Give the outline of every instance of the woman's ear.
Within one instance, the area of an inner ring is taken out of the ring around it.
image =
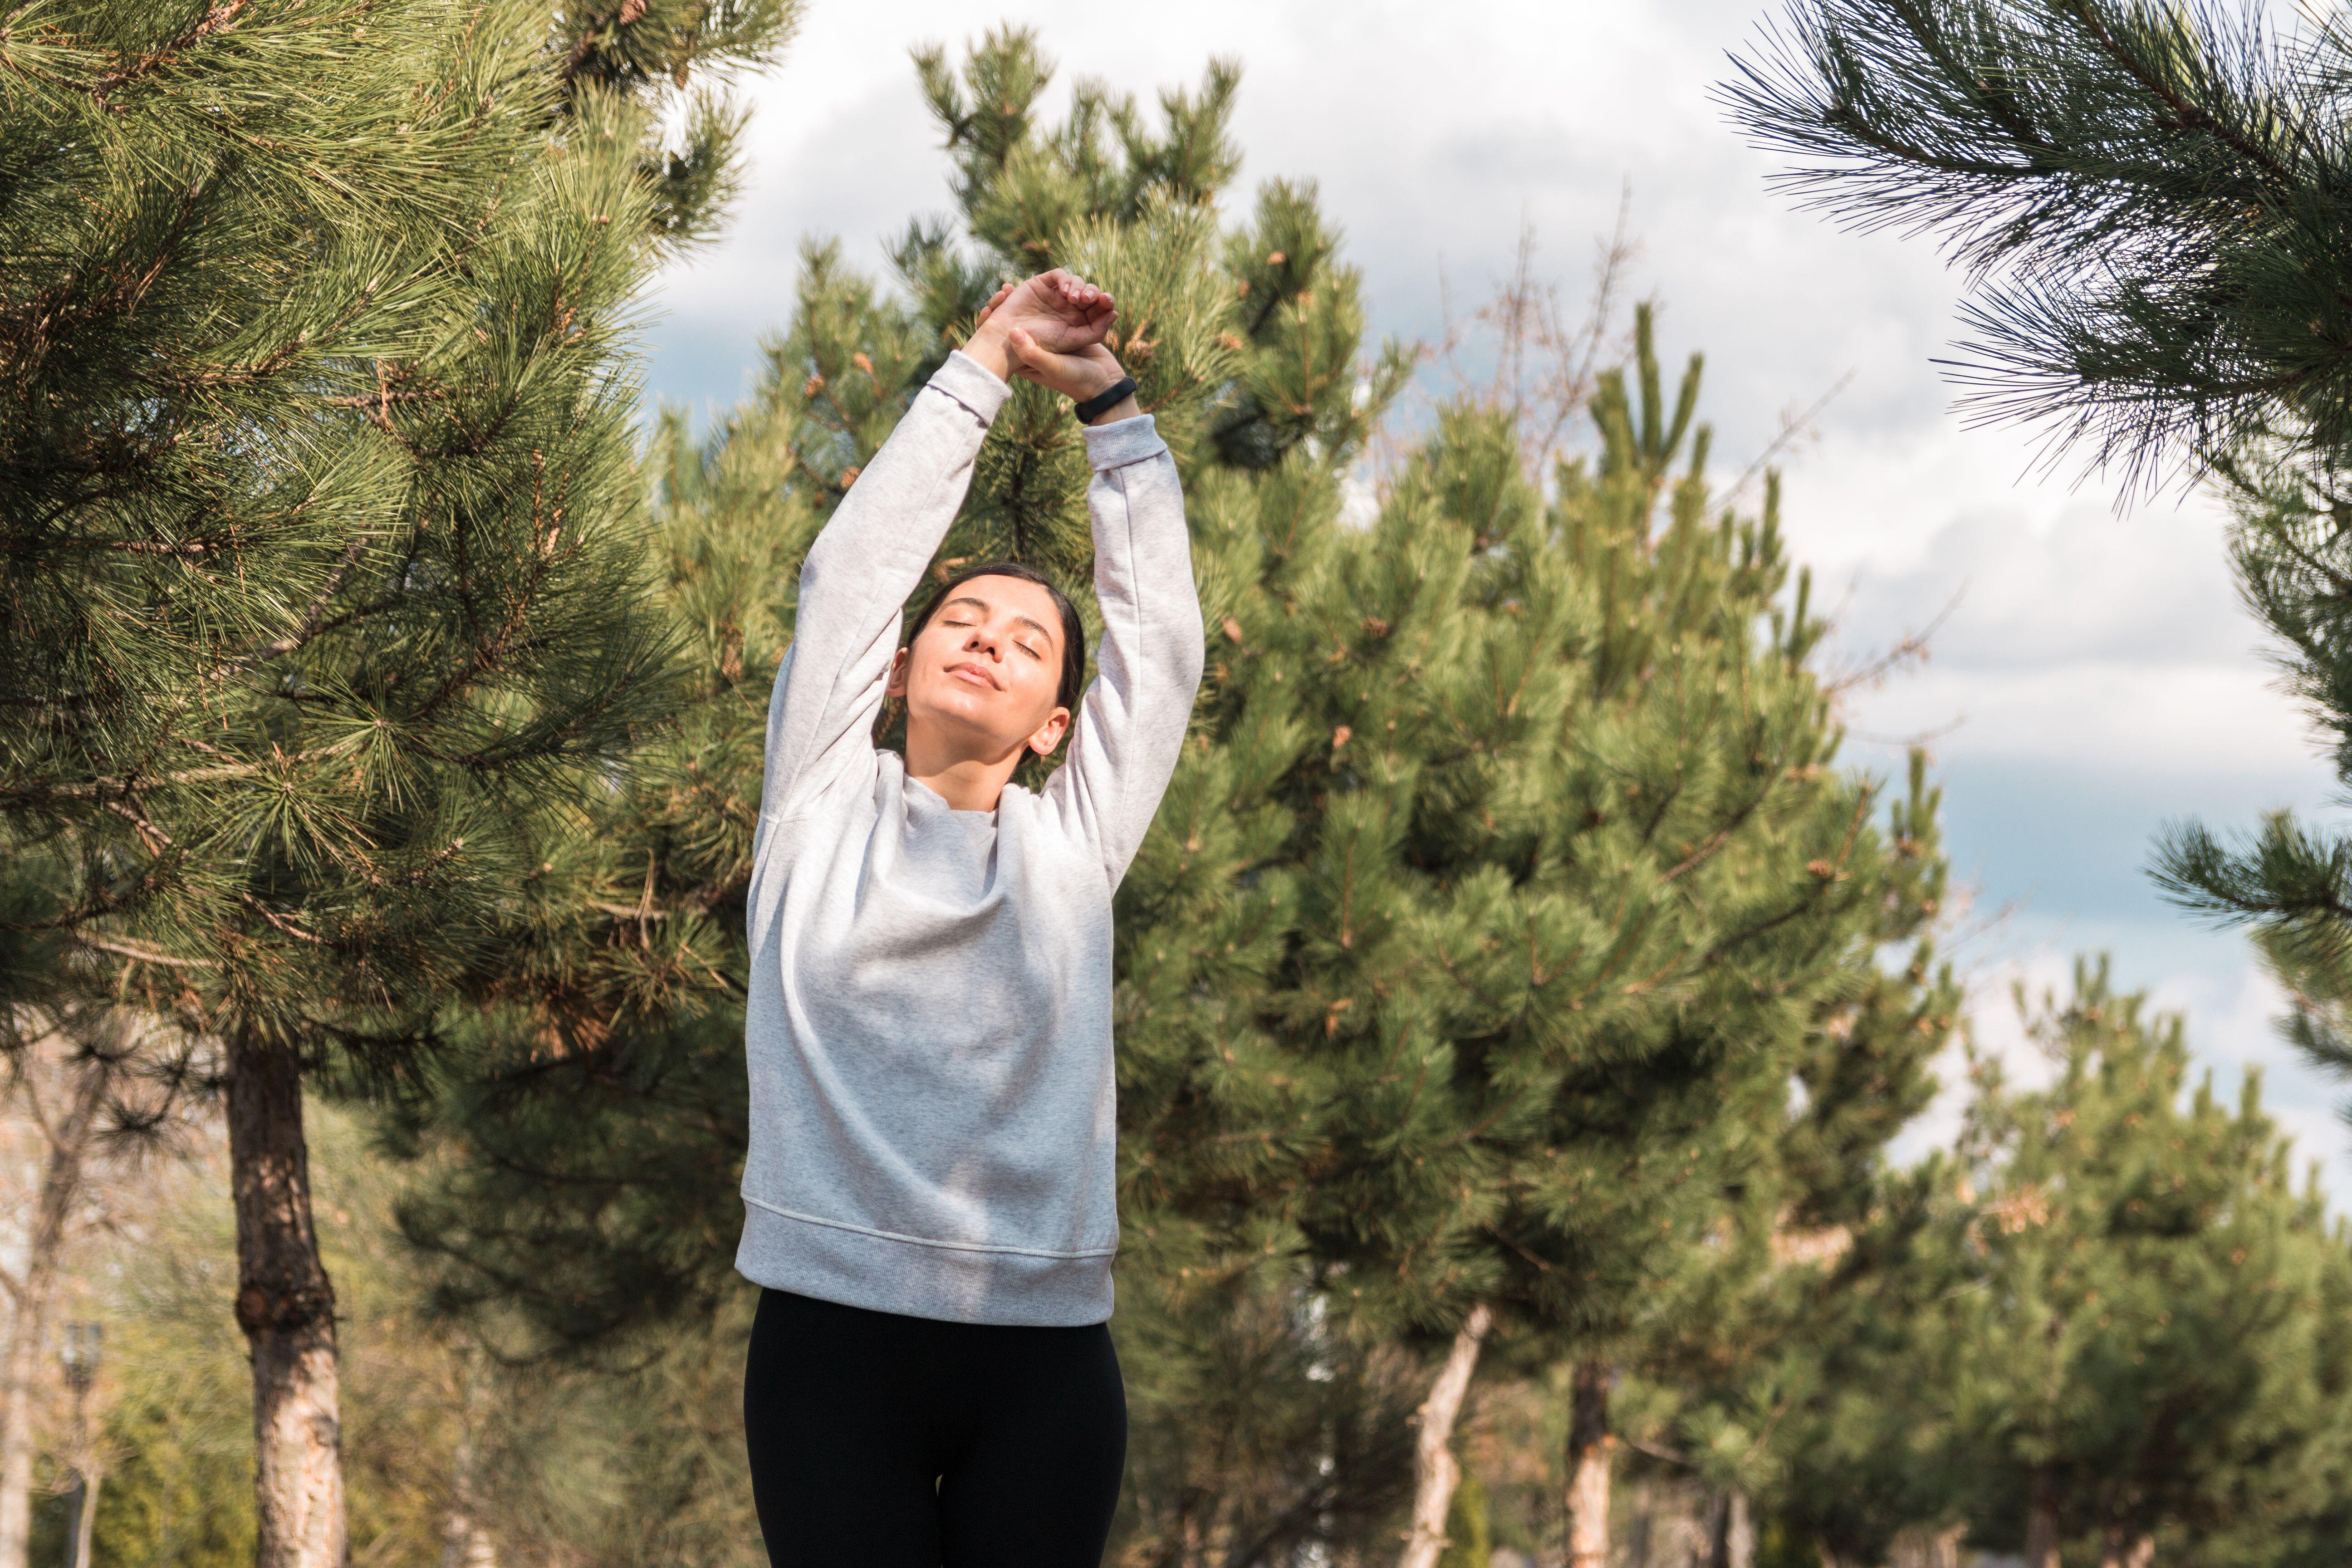
[[[904,698],[907,694],[908,664],[910,648],[901,647],[894,656],[886,689],[886,698]]]
[[[1050,755],[1066,732],[1071,721],[1068,709],[1057,706],[1042,725],[1031,734],[1026,743],[1040,757]]]

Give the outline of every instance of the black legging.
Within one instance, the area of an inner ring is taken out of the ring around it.
[[[774,1568],[1099,1568],[1119,1490],[1127,1436],[1122,1379],[1107,1325],[1050,1328],[955,1323],[883,1313],[768,1289],[762,1292],[751,1341],[745,1379],[745,1426],[758,1515]]]

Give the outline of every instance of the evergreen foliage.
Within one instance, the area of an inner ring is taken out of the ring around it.
[[[2290,429],[2321,450],[2352,438],[2352,341],[2345,333],[2347,43],[2340,20],[2317,21],[2305,37],[2284,45],[2255,6],[2105,0],[1800,0],[1720,94],[1756,140],[1799,160],[1783,184],[1861,226],[1935,233],[1979,284],[1963,374],[1983,417],[2040,419],[2096,460],[2142,471],[2179,444],[2203,458],[2258,431]]]
[[[294,1015],[332,997],[355,1016],[445,987],[483,935],[476,908],[520,876],[509,796],[562,792],[660,700],[628,554],[602,545],[625,517],[631,384],[615,374],[620,311],[644,269],[650,191],[593,147],[653,145],[648,110],[608,90],[550,79],[541,7],[502,4],[57,7],[7,47],[32,51],[11,75],[10,289],[7,687],[0,700],[0,804],[11,838],[7,970],[36,992],[79,970],[103,994],[124,983],[222,1024],[226,1010],[301,1033]],[[726,41],[764,44],[790,14],[771,4],[730,19]],[[561,114],[571,155],[539,155]]]
[[[1978,418],[2040,421],[2057,444],[2144,478],[2174,462],[2220,480],[2235,510],[2231,553],[2246,602],[2273,636],[2285,682],[2334,747],[2337,778],[2352,778],[2352,672],[2341,587],[2352,564],[2346,519],[2352,437],[2352,31],[2341,13],[2312,14],[2282,37],[2258,6],[2136,0],[1799,0],[1720,94],[1753,138],[1794,158],[1788,188],[1856,224],[1934,233],[1968,268],[1976,291],[1956,374]],[[2278,816],[2235,844],[2194,822],[2175,826],[2158,846],[2156,879],[2180,904],[2226,923],[2250,923],[2297,1005],[2291,1036],[2323,1068],[2352,1066],[2352,850],[2340,837]]]
[[[783,0],[557,11],[535,0],[136,5],[96,0],[44,8],[0,38],[7,67],[5,247],[16,261],[0,292],[7,592],[0,603],[0,962],[9,1025],[77,994],[172,1019],[189,1044],[166,1069],[215,1073],[226,1096],[240,1207],[237,1320],[253,1343],[260,1494],[258,1561],[289,1564],[341,1550],[341,1461],[298,1434],[335,1422],[333,1297],[312,1228],[299,1099],[306,1072],[365,1086],[414,1074],[436,1012],[491,972],[544,853],[670,699],[665,631],[646,610],[626,331],[635,290],[665,250],[707,229],[730,163],[730,110],[707,97],[673,160],[656,129],[664,100],[630,76],[627,59],[663,61],[681,84],[696,59],[751,59],[779,42],[794,13]]]
[[[2210,1561],[2275,1546],[2340,1491],[2352,1437],[2352,1258],[2315,1182],[2298,1191],[2285,1144],[2259,1109],[2259,1080],[2250,1073],[2234,1115],[2204,1083],[2189,1089],[2187,1049],[2179,1019],[2147,1017],[2145,998],[2114,994],[2103,965],[2079,967],[2071,999],[2043,998],[2032,1031],[2058,1075],[2047,1091],[2011,1092],[1990,1061],[1974,1064],[1979,1090],[1957,1156],[1959,1187],[1943,1243],[1979,1288],[1949,1297],[1958,1421],[2021,1516],[2037,1485],[2048,1491],[2063,1535],[2110,1546],[2156,1535]]]
[[[1924,946],[1903,973],[1869,974],[1859,994],[1824,1005],[1806,1031],[1794,1079],[1803,1092],[1762,1154],[1736,1166],[1706,1244],[1688,1249],[1636,1329],[1620,1403],[1622,1429],[1644,1439],[1634,1463],[1701,1486],[1724,1509],[1735,1496],[1778,1508],[1773,1521],[1800,1525],[1842,1561],[1878,1562],[1899,1531],[1935,1521],[1948,1502],[1948,1472],[1927,1421],[1893,1440],[1876,1426],[1881,1410],[1908,1388],[1917,1407],[1933,1363],[1917,1357],[1905,1291],[1920,1287],[1892,1260],[1908,1233],[1882,1222],[1906,1181],[1885,1165],[1887,1142],[1936,1093],[1930,1061],[1948,1043],[1962,999],[1948,968],[1931,973]],[[1840,1458],[1825,1504],[1802,1492],[1833,1451]],[[1921,761],[1914,759],[1913,792],[1924,793]],[[1857,1418],[1867,1436],[1849,1441]]]
[[[2079,965],[2071,998],[2042,997],[2028,1027],[2055,1079],[2045,1090],[2014,1089],[1996,1060],[1971,1055],[1971,1101],[1956,1152],[1888,1180],[1876,1211],[1827,1272],[1827,1310],[1784,1350],[1778,1394],[1791,1437],[1764,1491],[1775,1517],[1843,1562],[1878,1562],[1904,1527],[1963,1522],[1983,1548],[2015,1552],[2037,1536],[2074,1557],[2125,1563],[2144,1540],[2165,1560],[2250,1563],[2295,1561],[2344,1548],[2334,1503],[2344,1484],[2352,1381],[2352,1256],[2315,1182],[2299,1189],[2251,1077],[2233,1113],[2205,1083],[2190,1090],[2181,1024],[2109,987],[2104,963]]]

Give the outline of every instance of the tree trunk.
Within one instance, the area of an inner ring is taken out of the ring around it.
[[[27,1568],[31,1510],[31,1485],[36,1447],[31,1425],[36,1371],[45,1326],[47,1281],[40,1279],[40,1258],[37,1252],[19,1291],[11,1292],[15,1299],[5,1363],[0,1364],[0,1568]]]
[[[1433,1568],[1447,1543],[1446,1524],[1451,1500],[1460,1479],[1460,1468],[1449,1447],[1485,1336],[1492,1325],[1492,1310],[1483,1303],[1475,1308],[1459,1331],[1430,1393],[1416,1415],[1415,1494],[1405,1547],[1399,1568]]]
[[[1743,1492],[1733,1490],[1718,1495],[1709,1513],[1709,1568],[1750,1568],[1754,1557],[1755,1537],[1748,1502]]]
[[[95,1513],[102,1475],[84,1457],[84,1468],[80,1471],[76,1495],[70,1568],[91,1568]]]
[[[5,1279],[13,1307],[9,1342],[0,1362],[0,1568],[26,1568],[31,1521],[31,1484],[36,1448],[32,1412],[45,1331],[68,1226],[82,1191],[87,1156],[112,1074],[110,1059],[86,1056],[74,1063],[71,1093],[54,1121],[38,1105],[37,1089],[28,1106],[47,1144],[44,1179],[26,1241],[23,1274]]]
[[[475,1435],[480,1408],[478,1379],[470,1346],[459,1358],[460,1430],[453,1459],[451,1507],[446,1523],[442,1568],[497,1568],[496,1544],[478,1521]]]
[[[339,1381],[332,1289],[319,1252],[313,1222],[298,1058],[289,1047],[271,1047],[241,1031],[229,1041],[227,1100],[239,1271],[236,1319],[250,1346],[257,1445],[257,1568],[341,1568],[346,1552],[343,1486],[340,1451]]]
[[[2152,1534],[2137,1529],[2130,1525],[2110,1523],[2103,1532],[2102,1568],[2149,1568],[2154,1557],[2155,1542]]]
[[[1606,1568],[1609,1550],[1611,1485],[1614,1436],[1607,1430],[1611,1370],[1601,1363],[1580,1363],[1573,1374],[1571,1418],[1568,1447],[1567,1510],[1569,1517],[1569,1568]]]
[[[2046,1469],[2036,1468],[2031,1479],[2026,1525],[2024,1560],[2027,1568],[2060,1568],[2058,1509],[2054,1479]]]

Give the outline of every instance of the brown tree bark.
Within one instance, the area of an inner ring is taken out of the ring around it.
[[[75,1502],[73,1540],[68,1568],[93,1568],[94,1520],[102,1475],[85,1457]]]
[[[1609,1552],[1611,1487],[1614,1438],[1608,1426],[1611,1368],[1595,1361],[1578,1363],[1573,1374],[1571,1416],[1568,1446],[1567,1511],[1569,1518],[1569,1568],[1606,1568]]]
[[[2155,1554],[2155,1542],[2152,1534],[2126,1523],[2109,1523],[2103,1531],[2102,1568],[2150,1568]]]
[[[476,1435],[480,1406],[478,1376],[470,1347],[460,1355],[458,1396],[462,1421],[453,1459],[451,1505],[445,1525],[441,1568],[499,1568],[496,1543],[479,1521],[476,1477]]]
[[[2037,1468],[2031,1478],[2026,1524],[2024,1558],[2027,1568],[2060,1568],[2058,1505],[2054,1478],[2045,1469]]]
[[[236,1316],[250,1347],[257,1444],[257,1568],[341,1568],[346,1552],[343,1480],[340,1451],[339,1381],[333,1293],[319,1251],[312,1214],[299,1060],[292,1051],[240,1031],[228,1041],[227,1103],[239,1270]]]
[[[1708,1568],[1749,1568],[1753,1561],[1756,1541],[1748,1500],[1743,1492],[1733,1490],[1718,1495],[1710,1510]]]
[[[46,1143],[42,1184],[26,1239],[25,1262],[21,1275],[0,1269],[0,1281],[11,1300],[11,1329],[5,1354],[0,1354],[0,1568],[26,1568],[29,1545],[32,1478],[36,1450],[32,1410],[42,1347],[68,1229],[83,1191],[87,1161],[114,1068],[110,1059],[88,1056],[74,1062],[65,1103],[53,1109],[41,1103],[37,1081],[24,1083],[25,1106]]]
[[[1451,1500],[1460,1480],[1460,1468],[1450,1444],[1484,1339],[1493,1321],[1492,1310],[1483,1302],[1474,1310],[1457,1333],[1429,1394],[1416,1414],[1415,1497],[1400,1568],[1433,1568],[1447,1544],[1446,1523]]]

